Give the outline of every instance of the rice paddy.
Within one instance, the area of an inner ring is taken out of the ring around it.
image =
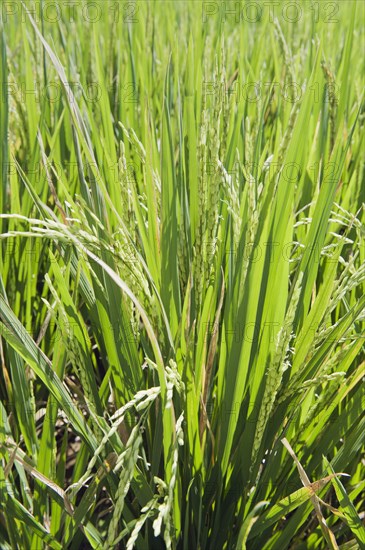
[[[216,550],[355,549],[365,547],[364,506],[364,364],[365,263],[364,152],[364,35],[365,3],[358,1],[232,2],[180,1],[2,1],[0,40],[1,107],[0,276],[0,549],[137,549]]]

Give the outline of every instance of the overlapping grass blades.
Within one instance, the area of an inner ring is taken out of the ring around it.
[[[259,20],[250,22],[243,7],[239,23],[223,3],[186,2],[93,2],[99,16],[94,20],[79,9],[51,21],[43,3],[17,2],[13,13],[3,10],[0,31],[0,79],[9,86],[2,96],[0,127],[2,142],[0,337],[0,548],[214,548],[265,549],[347,547],[364,544],[362,467],[364,422],[363,407],[365,275],[364,180],[363,28],[364,5],[342,1],[337,21],[328,21],[330,14],[301,2],[301,25],[263,8]]]

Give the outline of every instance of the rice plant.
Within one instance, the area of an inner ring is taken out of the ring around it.
[[[364,508],[364,315],[365,311],[364,104],[364,2],[295,2],[113,1],[55,2],[18,0],[1,4],[0,43],[1,100],[0,289],[0,546],[3,550],[53,548],[220,550],[353,549],[365,547]]]

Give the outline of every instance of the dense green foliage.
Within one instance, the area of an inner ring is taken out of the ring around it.
[[[152,548],[281,550],[364,547],[364,441],[364,358],[363,341],[365,260],[364,201],[364,2],[283,2],[274,8],[263,2],[114,2],[47,2],[2,2],[0,50],[1,96],[0,289],[0,549]],[[228,13],[234,3],[241,11]]]

